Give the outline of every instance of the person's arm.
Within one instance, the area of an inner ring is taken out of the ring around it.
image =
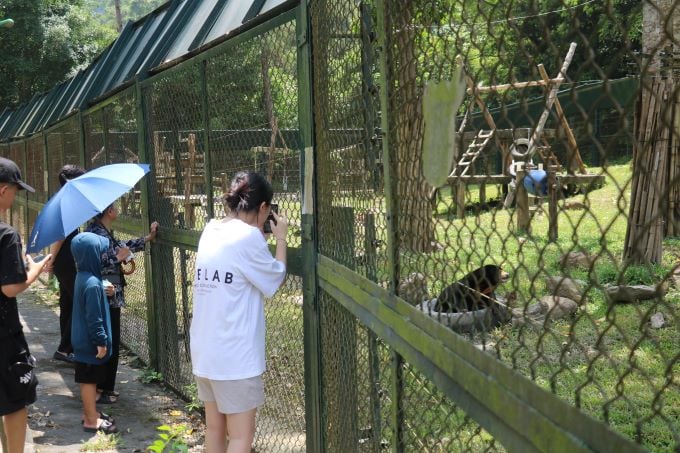
[[[126,245],[132,252],[136,252],[144,250],[146,242],[154,241],[156,237],[157,233],[158,226],[159,226],[158,222],[153,222],[150,227],[150,233],[143,237],[137,238],[126,241]]]
[[[66,239],[62,239],[55,242],[51,245],[49,253],[54,257],[56,258]],[[51,260],[47,265],[45,268],[46,272],[53,273],[54,268],[53,264],[55,263]]]
[[[26,259],[28,263],[27,277],[26,281],[23,282],[5,285],[0,286],[0,291],[6,296],[10,298],[15,297],[29,287],[38,277],[43,270],[51,261],[52,255],[48,254],[42,262],[35,263],[30,255],[26,255]]]
[[[282,212],[281,216],[272,210],[272,214],[276,220],[276,224],[270,220],[271,229],[276,241],[275,259],[282,262],[285,265],[287,265],[287,239],[288,221]]]
[[[103,299],[103,294],[101,288],[94,286],[89,286],[84,293],[84,308],[87,332],[91,343],[95,346],[106,346],[108,337],[104,324],[105,314],[101,311],[107,302]]]

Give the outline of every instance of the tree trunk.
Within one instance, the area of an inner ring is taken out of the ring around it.
[[[665,232],[673,231],[673,228],[664,228],[664,223],[673,222],[674,216],[671,210],[675,204],[669,196],[669,176],[676,173],[673,167],[677,159],[675,147],[671,143],[677,139],[673,129],[673,109],[676,93],[673,82],[665,73],[665,63],[661,57],[661,52],[672,43],[673,23],[664,23],[670,11],[670,4],[667,0],[643,1],[643,15],[642,52],[649,60],[643,62],[643,73],[640,78],[641,92],[635,114],[635,137],[633,161],[633,174],[628,223],[624,248],[624,260],[630,263],[641,263],[660,262],[662,253],[662,241]]]
[[[396,178],[396,193],[395,202],[397,221],[397,235],[399,246],[407,250],[418,253],[432,251],[435,241],[435,233],[430,196],[431,188],[423,176],[422,165],[423,122],[422,101],[423,87],[419,85],[417,67],[415,13],[412,2],[407,2],[401,7],[392,9],[391,13],[395,15],[391,32],[391,51],[393,52],[392,73],[396,79],[392,84],[395,88],[390,103],[390,109],[394,116],[393,146],[396,151],[396,160],[393,164]]]
[[[114,0],[115,11],[117,30],[119,32],[122,30],[123,26],[123,22],[121,10],[120,5],[120,0]]]

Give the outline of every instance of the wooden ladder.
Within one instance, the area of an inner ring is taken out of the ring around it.
[[[491,139],[494,135],[494,130],[479,130],[467,149],[462,155],[460,159],[454,168],[450,176],[453,177],[466,175],[470,167],[486,147]]]

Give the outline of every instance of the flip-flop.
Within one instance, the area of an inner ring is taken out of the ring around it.
[[[93,433],[101,432],[105,434],[113,434],[119,432],[115,424],[108,420],[98,419],[98,421],[101,420],[101,421],[96,428],[92,427],[87,427],[83,426],[83,430],[86,432]]]
[[[115,422],[114,418],[110,415],[103,412],[99,412],[98,417],[100,419],[108,421],[115,424]],[[81,419],[81,424],[84,424],[84,420]]]

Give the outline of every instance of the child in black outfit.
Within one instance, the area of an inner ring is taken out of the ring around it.
[[[27,420],[27,406],[35,402],[37,380],[32,370],[34,363],[24,336],[19,316],[16,297],[35,281],[51,259],[51,254],[38,264],[29,255],[23,256],[20,236],[9,224],[0,221],[0,414],[3,418],[3,422],[9,453],[24,452]],[[13,161],[0,157],[0,213],[5,213],[12,205],[19,190],[34,192],[33,188],[22,181],[19,168]]]
[[[101,255],[109,247],[109,239],[87,232],[76,235],[71,242],[71,250],[76,264],[77,272],[75,281],[71,331],[75,364],[75,381],[80,384],[81,396],[83,404],[83,428],[87,433],[100,431],[108,434],[118,432],[115,424],[109,416],[98,412],[96,407],[97,385],[106,378],[106,362],[110,359],[112,349],[111,318],[102,280]]]

